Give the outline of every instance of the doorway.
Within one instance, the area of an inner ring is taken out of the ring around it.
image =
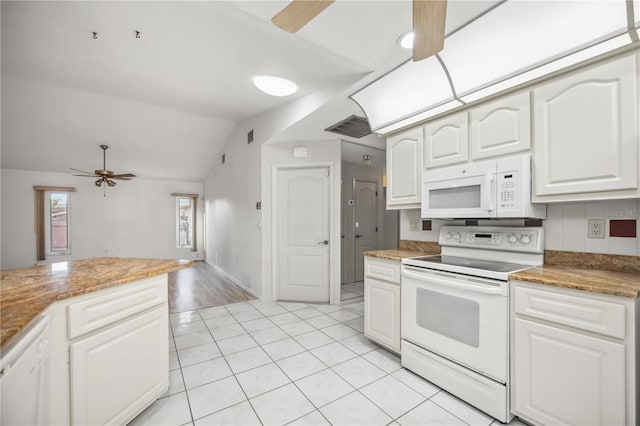
[[[340,211],[341,217],[341,233],[342,237],[340,303],[353,303],[363,299],[364,259],[362,251],[398,248],[398,211],[386,209],[385,167],[386,159],[383,140],[378,146],[366,146],[356,142],[342,141],[342,153],[341,176],[342,199]]]
[[[378,186],[378,182],[354,178],[353,184],[354,188],[354,228],[355,232],[354,257],[354,282],[364,281],[364,256],[361,254],[365,251],[374,250],[378,247],[377,240],[377,208]]]
[[[309,302],[329,302],[330,288],[330,167],[325,167],[276,168],[274,203],[274,280],[277,300]]]

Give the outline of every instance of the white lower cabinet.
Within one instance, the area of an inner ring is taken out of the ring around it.
[[[169,367],[168,362],[168,282],[167,273],[156,276],[77,296],[54,303],[45,311],[51,318],[49,360],[48,419],[44,424],[67,425],[105,425],[126,424],[162,395],[168,388]]]
[[[72,423],[84,425],[121,424],[128,422],[168,387],[168,354],[167,309],[162,305],[134,318],[106,328],[99,332],[78,340],[70,345],[71,377],[71,393]]]
[[[368,275],[373,270],[381,271],[388,270],[390,274],[384,274],[390,277],[393,281],[387,281],[365,275],[364,286],[364,332],[365,336],[386,347],[396,352],[400,353],[400,278],[399,273],[400,265],[399,261],[374,260],[366,256],[365,261],[365,270]]]
[[[636,425],[635,410],[637,390],[635,352],[637,326],[634,311],[638,301],[527,283],[515,282],[512,286],[513,313],[511,359],[511,404],[513,413],[537,425]],[[622,338],[614,338],[619,329],[625,331]]]
[[[515,374],[517,378],[514,388],[516,393],[514,410],[519,414],[535,420],[543,424],[563,424],[586,425],[590,424],[611,425],[625,425],[624,344],[615,343],[527,320],[515,318],[514,337],[517,343],[514,359]]]

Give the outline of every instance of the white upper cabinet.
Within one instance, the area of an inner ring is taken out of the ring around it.
[[[636,58],[634,54],[586,69],[537,88],[533,92],[534,114],[534,192],[533,201],[543,202],[636,197],[640,194],[638,180],[639,157],[638,151],[636,71]]]
[[[474,160],[530,150],[530,97],[528,91],[496,100],[472,109],[470,113],[470,121],[471,131],[470,143],[471,157]]]
[[[423,138],[423,129],[420,127],[389,137],[387,141],[387,174],[388,178],[387,197],[387,209],[413,208],[420,208],[421,198],[421,182]]]
[[[466,110],[428,123],[424,128],[424,152],[423,165],[425,169],[454,164],[461,163],[468,161],[468,114]]]

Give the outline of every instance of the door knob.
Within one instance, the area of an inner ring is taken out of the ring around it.
[[[364,235],[360,234],[356,234],[355,236],[356,238],[360,238]]]
[[[327,240],[325,240],[318,243],[320,245],[328,245],[329,243],[329,241]]]

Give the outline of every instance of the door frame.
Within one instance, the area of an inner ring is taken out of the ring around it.
[[[351,237],[353,244],[353,282],[357,282],[356,279],[357,257],[356,248],[356,236],[355,238],[356,230],[356,213],[357,207],[356,202],[356,181],[371,183],[375,184],[376,188],[376,193],[378,193],[379,182],[370,178],[362,178],[354,176],[352,184],[352,195],[354,202],[352,218],[352,228],[353,232]],[[375,209],[375,227],[378,228],[378,200],[376,195]],[[378,234],[376,231],[375,240],[375,248],[378,249]]]
[[[340,240],[339,227],[340,220],[339,199],[336,204],[336,187],[335,164],[333,161],[319,161],[313,162],[274,163],[272,166],[271,189],[271,248],[272,252],[271,261],[271,296],[273,301],[277,301],[277,295],[278,283],[277,279],[278,273],[278,243],[277,239],[278,231],[277,219],[278,203],[278,175],[280,171],[285,170],[297,169],[328,168],[329,172],[329,243],[328,247],[329,253],[329,269],[328,273],[329,281],[329,298],[328,303],[335,304],[340,304],[340,271],[339,267],[340,263],[340,244],[336,244]]]

